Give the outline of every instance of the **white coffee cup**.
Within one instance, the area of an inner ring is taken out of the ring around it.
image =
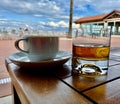
[[[17,49],[22,52],[26,53],[30,59],[30,60],[34,61],[38,61],[50,59],[55,57],[59,49],[58,50],[59,46],[59,40],[58,36],[27,36],[25,37],[24,37],[15,41],[15,45],[16,49]],[[21,48],[19,43],[21,42],[22,40],[24,45],[24,49]]]

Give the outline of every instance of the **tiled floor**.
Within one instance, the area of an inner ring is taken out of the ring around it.
[[[0,104],[12,104],[12,95],[8,96],[0,98]]]
[[[3,78],[5,79],[0,79],[0,97],[6,96],[12,94],[12,86],[10,81],[12,80],[9,78]]]
[[[11,79],[9,77],[7,78],[0,79],[0,95],[3,96],[1,95],[6,95],[8,96],[0,97],[0,104],[12,104],[12,95],[10,94],[11,92],[11,86],[10,88],[11,84]],[[8,87],[9,87],[9,88],[8,89]],[[4,89],[6,90],[3,90]]]
[[[11,82],[11,79],[9,77],[7,78],[0,79],[0,84],[5,84]]]
[[[1,89],[3,91],[0,91],[2,93],[4,93],[8,96],[0,97],[0,104],[12,104],[12,95],[9,95],[9,91],[7,94],[8,89],[12,88],[9,86],[9,84],[11,80],[9,77],[9,73],[8,75],[5,65],[5,58],[6,58],[11,54],[14,52],[16,52],[16,49],[14,47],[14,40],[0,40],[0,86],[2,86]],[[7,88],[8,87],[10,88]]]

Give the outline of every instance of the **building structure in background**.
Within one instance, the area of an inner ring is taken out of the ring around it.
[[[111,28],[112,30],[112,35],[119,35],[120,37],[120,10],[113,10],[113,11],[107,14],[101,14],[99,15],[86,17],[77,19],[75,22],[76,24],[80,24],[80,28],[82,29],[84,34],[95,34],[95,35],[99,34],[100,30],[103,28]]]

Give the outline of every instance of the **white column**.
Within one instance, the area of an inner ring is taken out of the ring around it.
[[[104,28],[108,28],[108,22],[106,20],[104,23]]]
[[[114,21],[113,31],[113,35],[115,35],[116,31],[116,27],[115,24],[116,26],[116,21]]]

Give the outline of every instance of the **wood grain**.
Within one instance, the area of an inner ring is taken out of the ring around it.
[[[12,77],[12,82],[15,88],[20,99],[22,104],[91,104],[91,102],[72,89],[61,81],[56,78],[48,73],[46,74],[36,73],[32,73],[26,72],[23,70],[22,70],[17,66],[11,63],[8,65],[8,69],[11,79]]]
[[[106,83],[106,84],[99,87],[97,87],[88,91],[84,92],[84,94],[88,96],[98,103],[101,104],[120,104],[120,79],[113,81],[109,83]]]
[[[119,78],[120,76],[120,72],[119,68],[120,70],[120,65],[114,65],[116,66],[111,66],[108,70],[108,75],[95,78],[88,78],[80,76],[71,76],[65,79],[62,80],[64,81],[74,88],[81,92],[82,92],[95,86],[97,86],[101,84],[105,84],[104,83],[111,80],[115,78]]]

